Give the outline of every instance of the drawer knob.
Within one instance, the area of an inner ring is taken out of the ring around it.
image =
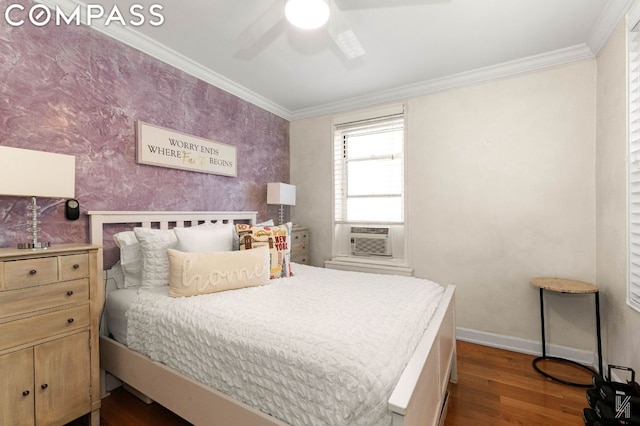
[[[70,324],[74,322],[74,318],[70,318],[66,321]]]
[[[67,291],[67,296],[71,296],[75,293],[74,292],[70,290],[71,291]]]
[[[27,396],[31,393],[30,392],[29,390],[26,390],[22,392],[22,395],[26,397]]]
[[[48,388],[48,384],[44,383],[46,384],[42,384],[41,386],[41,390],[42,388],[43,390]]]
[[[78,264],[74,264],[73,267],[73,269],[77,269],[81,266]]]
[[[37,274],[37,270],[33,269],[34,270],[30,270],[29,273],[30,275],[34,275]]]

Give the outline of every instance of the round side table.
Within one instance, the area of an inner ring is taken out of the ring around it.
[[[589,371],[590,373],[594,373],[593,369],[589,367],[571,360],[546,355],[545,327],[544,306],[544,299],[543,294],[544,290],[560,293],[575,294],[594,294],[595,298],[595,307],[598,359],[598,372],[602,375],[602,357],[601,334],[599,297],[599,290],[597,286],[593,284],[581,281],[558,278],[537,277],[530,280],[531,285],[539,288],[542,342],[542,356],[535,358],[532,363],[535,370],[544,376],[557,382],[572,386],[581,387],[591,387],[592,383],[585,384],[572,382],[558,378],[542,370],[537,364],[543,360],[552,360],[573,365]]]

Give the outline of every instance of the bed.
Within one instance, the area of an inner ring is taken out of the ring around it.
[[[143,394],[196,425],[283,425],[290,424],[278,419],[280,413],[258,408],[241,401],[247,398],[230,397],[228,392],[223,392],[192,378],[194,374],[186,374],[153,359],[159,356],[149,357],[133,350],[115,339],[105,335],[100,339],[101,368]],[[383,422],[395,425],[436,425],[442,423],[446,414],[447,392],[448,382],[456,380],[454,286],[449,286],[442,290],[437,303],[429,314],[428,325],[423,333],[415,336],[409,352],[392,384],[390,395],[378,403],[386,412]],[[256,212],[90,212],[91,243],[100,245],[109,240],[108,232],[105,240],[105,230],[114,224],[163,229],[190,227],[204,222],[256,224]],[[301,280],[318,272],[333,274],[343,273],[294,264],[294,271],[298,268],[297,280]],[[159,289],[157,295],[145,294],[150,299],[138,302],[143,310],[157,302],[160,312],[164,309],[162,303],[167,300]],[[268,285],[270,290],[283,292],[296,288],[295,281],[288,278],[279,280],[277,285]],[[304,417],[293,420],[294,424],[320,424],[333,422]],[[124,297],[126,305],[136,298],[136,292],[129,291]],[[339,280],[343,277],[330,275],[328,280]],[[383,280],[382,276],[368,277]],[[264,299],[267,295],[254,296]],[[233,291],[224,296],[231,297]],[[340,393],[339,389],[330,392]]]

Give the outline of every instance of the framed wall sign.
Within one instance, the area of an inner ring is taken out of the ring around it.
[[[137,152],[136,159],[137,163],[192,171],[197,172],[237,177],[237,155],[235,146],[230,145],[190,135],[138,121],[136,125]]]

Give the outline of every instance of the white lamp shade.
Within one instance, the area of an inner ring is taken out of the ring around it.
[[[75,193],[75,156],[0,146],[0,195],[45,197],[58,198],[73,198]]]
[[[286,205],[295,205],[296,191],[296,186],[284,183],[268,183],[267,188],[267,204]]]

